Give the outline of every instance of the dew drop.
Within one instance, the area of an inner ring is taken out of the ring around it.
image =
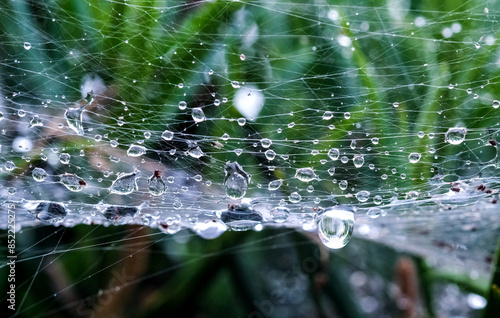
[[[47,202],[40,202],[36,207],[33,212],[39,220],[45,223],[53,224],[62,220],[66,217],[67,213],[65,207],[59,203]]]
[[[7,161],[4,166],[7,171],[11,171],[15,169],[16,167],[16,166],[13,161]]]
[[[184,101],[180,101],[178,104],[179,109],[181,110],[185,110],[187,107],[187,103]]]
[[[204,239],[213,239],[217,238],[223,234],[227,229],[227,226],[221,222],[216,221],[216,222],[209,221],[207,222],[199,222],[195,224],[192,228],[193,231],[199,236]]]
[[[323,115],[322,114],[322,119],[325,120],[329,120],[333,118],[333,112],[329,111],[325,111]]]
[[[35,115],[31,120],[29,126],[29,128],[40,126],[43,126],[43,120],[37,115]]]
[[[349,112],[345,112],[344,115],[345,120],[346,119],[350,119],[351,117],[351,113]]]
[[[251,177],[251,175],[245,172],[239,163],[235,162],[228,162],[225,166],[225,177],[224,184],[226,192],[229,198],[236,199],[240,199],[245,195],[248,188]]]
[[[139,171],[135,171],[127,174],[123,174],[117,177],[117,178],[112,184],[109,189],[110,194],[111,193],[115,193],[121,195],[125,195],[129,194],[138,189],[137,182],[137,178],[140,173]]]
[[[239,118],[237,121],[239,126],[244,126],[246,123],[246,119],[242,117],[243,118]]]
[[[69,164],[71,156],[69,155],[71,154],[65,153],[61,153],[59,157],[59,161],[63,164]]]
[[[137,157],[141,156],[146,153],[146,149],[144,146],[132,144],[127,151],[127,155],[131,157]]]
[[[377,145],[379,142],[379,138],[375,137],[371,138],[371,140],[372,144]]]
[[[270,212],[271,216],[276,223],[281,223],[285,222],[288,218],[290,213],[288,208],[279,206],[279,207],[272,208]]]
[[[48,175],[46,171],[44,169],[37,167],[33,169],[32,174],[33,179],[38,182],[42,182],[46,179]]]
[[[363,155],[354,155],[353,159],[353,163],[356,168],[358,168],[362,167],[365,161]]]
[[[497,107],[498,109],[500,105],[500,101],[496,100],[495,99],[492,103],[493,108],[497,109]]]
[[[263,219],[261,214],[253,210],[249,204],[242,204],[241,206],[239,205],[230,207],[229,209],[221,213],[221,219],[231,230],[236,231],[244,231],[255,228],[258,225],[262,223]]]
[[[355,195],[358,201],[361,202],[365,202],[369,199],[370,193],[369,191],[363,190],[361,191],[360,191]]]
[[[266,159],[270,160],[270,161],[274,159],[276,157],[276,153],[272,150],[270,149],[266,151],[265,154]]]
[[[187,151],[186,152],[188,155],[194,158],[198,159],[203,156],[204,156],[204,152],[201,149],[197,144],[196,142],[192,142],[189,146]]]
[[[275,180],[270,182],[269,181],[268,188],[270,191],[275,191],[279,189],[282,186],[283,182],[281,179],[277,179],[279,180]]]
[[[298,203],[300,202],[302,198],[300,194],[296,192],[294,192],[290,194],[288,198],[291,203]]]
[[[219,99],[214,99],[214,104],[215,106],[219,106],[221,102]]]
[[[159,196],[163,194],[167,188],[166,184],[162,178],[161,173],[160,171],[155,171],[153,175],[148,179],[149,189],[150,194],[154,195],[155,196]]]
[[[339,149],[335,148],[331,148],[328,153],[328,157],[332,160],[334,161],[338,160],[339,156],[340,156],[340,152]]]
[[[260,141],[260,142],[263,148],[268,148],[272,145],[272,141],[270,139],[266,138],[265,138]]]
[[[63,184],[67,189],[74,192],[78,192],[83,190],[87,185],[87,184],[84,179],[74,174],[64,173],[66,174],[59,175],[59,182]]]
[[[330,176],[333,176],[335,173],[335,167],[332,167],[327,170]]]
[[[233,88],[240,88],[240,85],[238,81],[231,81],[231,84]]]
[[[371,218],[373,219],[377,218],[382,214],[382,210],[380,208],[376,207],[373,207],[369,208],[366,214]]]
[[[174,133],[168,130],[167,130],[163,131],[163,132],[161,136],[163,139],[168,141],[173,139]]]
[[[339,183],[339,188],[342,190],[346,190],[348,186],[348,184],[347,180],[341,180]]]
[[[32,46],[30,42],[24,42],[24,46],[23,44],[25,50],[30,50]]]
[[[354,213],[349,209],[339,206],[332,209],[328,209],[320,215],[318,222],[318,235],[323,244],[330,249],[338,249],[344,247],[350,241],[354,226]]]
[[[103,213],[104,217],[109,220],[116,224],[126,224],[131,222],[136,215],[138,211],[138,207],[128,206],[108,206]]]
[[[410,163],[416,163],[420,160],[421,156],[421,154],[419,153],[410,153],[408,157]]]
[[[205,121],[206,119],[205,115],[202,109],[203,108],[197,107],[192,109],[192,115],[191,113],[193,120],[197,123],[199,123]]]
[[[461,144],[465,139],[466,133],[467,133],[467,129],[462,127],[454,127],[456,128],[451,128],[446,132],[445,136],[445,140],[449,143],[455,145]]]
[[[75,108],[71,108],[67,109],[64,115],[69,128],[73,130],[76,133],[81,136],[85,135],[84,134],[82,120],[83,122],[83,112],[85,109],[85,105],[83,105]]]
[[[295,178],[303,182],[309,182],[315,179],[317,179],[317,177],[312,168],[300,168],[296,170]]]

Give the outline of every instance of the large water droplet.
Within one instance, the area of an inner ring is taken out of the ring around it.
[[[339,188],[342,190],[346,190],[348,186],[348,181],[346,180],[341,180],[339,183]]]
[[[296,170],[295,178],[296,178],[301,181],[305,182],[309,182],[317,178],[317,177],[312,168],[301,168]]]
[[[188,149],[186,152],[188,155],[192,157],[197,159],[203,156],[204,156],[204,152],[201,149],[197,144],[196,142],[192,142],[188,144]]]
[[[339,156],[340,156],[340,152],[339,149],[335,148],[331,148],[328,153],[328,157],[332,160],[334,161],[338,160]]]
[[[260,141],[260,142],[263,148],[268,148],[272,145],[272,141],[270,139],[266,138],[265,138]]]
[[[250,205],[246,204],[236,206],[232,206],[227,210],[221,213],[221,220],[230,228],[235,231],[244,231],[252,229],[263,221],[261,214],[253,210]]]
[[[300,194],[296,192],[294,192],[290,194],[288,198],[291,203],[298,203],[300,202],[302,198]]]
[[[168,141],[173,139],[174,135],[174,133],[168,130],[167,130],[163,131],[163,132],[161,136],[163,139]]]
[[[421,156],[421,154],[419,153],[410,153],[408,157],[410,163],[416,163],[420,160]]]
[[[251,177],[251,175],[245,172],[241,166],[236,162],[228,162],[225,167],[225,179],[224,184],[227,195],[231,198],[235,199],[239,199],[243,197],[246,193]]]
[[[158,228],[163,232],[169,234],[174,234],[181,230],[182,228],[181,219],[180,215],[176,214],[172,215],[168,215],[164,220],[160,221],[158,221]]]
[[[271,209],[270,213],[273,219],[276,223],[281,223],[285,222],[288,218],[290,213],[288,208],[280,206],[279,206],[272,209]]]
[[[63,164],[69,164],[71,158],[70,154],[66,153],[61,153],[59,157],[59,161]]]
[[[16,166],[13,161],[7,161],[4,166],[7,171],[11,171],[15,169],[16,167]]]
[[[138,189],[137,182],[137,178],[140,173],[139,171],[135,171],[133,172],[128,174],[124,174],[118,177],[112,184],[109,189],[110,193],[115,193],[121,195],[125,195],[129,194]]]
[[[68,125],[70,129],[71,129],[79,135],[82,136],[84,135],[83,126],[82,122],[83,112],[85,109],[85,105],[81,105],[81,106],[74,108],[70,108],[66,111],[64,115]]]
[[[149,191],[152,195],[157,196],[158,196],[164,193],[167,188],[167,187],[163,179],[162,180],[161,172],[157,170],[154,173],[148,180],[149,187]]]
[[[351,209],[343,206],[338,206],[332,209],[328,209],[319,216],[318,225],[318,235],[323,244],[330,249],[338,249],[344,247],[350,240],[352,235],[354,224],[354,214]]]
[[[75,174],[73,174],[65,173],[67,174],[59,175],[60,180],[58,182],[62,183],[65,187],[71,191],[76,192],[82,191],[87,185],[83,178],[80,177]]]
[[[36,167],[36,168],[33,169],[32,174],[33,179],[38,182],[42,182],[46,179],[48,175],[47,173],[44,169]]]
[[[197,107],[192,109],[192,116],[193,120],[197,123],[205,121],[206,119],[205,115],[202,109],[203,108]]]
[[[131,222],[138,212],[138,208],[133,206],[108,206],[103,213],[104,217],[109,220],[117,224],[126,224]]]
[[[451,128],[446,132],[445,137],[446,142],[455,145],[461,144],[465,139],[466,133],[467,133],[467,129],[462,127],[454,127],[456,128]]]
[[[127,155],[131,157],[137,157],[141,156],[146,153],[147,150],[146,147],[139,145],[131,144],[128,150],[127,151]]]
[[[192,228],[192,229],[196,234],[205,239],[213,239],[217,238],[221,235],[227,230],[227,226],[223,223],[216,220],[214,221],[197,222]]]
[[[40,202],[36,207],[34,211],[32,211],[39,220],[43,222],[52,224],[58,222],[62,220],[66,217],[67,213],[65,207],[59,203],[47,202]]]
[[[359,202],[365,202],[369,199],[370,193],[371,192],[363,190],[361,191],[360,191],[355,195]]]
[[[353,163],[356,168],[358,168],[362,167],[365,161],[363,155],[354,155],[353,159]]]
[[[274,159],[276,157],[276,153],[272,150],[270,149],[266,151],[265,154],[266,159],[270,160],[270,161]]]
[[[281,186],[283,182],[280,178],[279,180],[275,180],[270,182],[269,181],[268,188],[270,191],[274,191],[278,190]]]

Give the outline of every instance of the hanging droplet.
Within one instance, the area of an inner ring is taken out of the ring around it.
[[[225,167],[225,177],[224,184],[227,195],[231,198],[235,199],[239,199],[243,197],[246,193],[251,177],[251,175],[245,172],[239,163],[235,162],[228,162]]]
[[[46,179],[48,175],[47,173],[44,169],[36,167],[36,168],[33,169],[32,174],[33,179],[38,182],[42,182]]]
[[[366,214],[371,218],[373,219],[378,218],[381,214],[382,216],[382,210],[380,208],[376,207],[372,207],[370,208],[369,208]]]
[[[59,161],[63,164],[69,164],[71,156],[69,155],[71,154],[65,153],[61,153],[59,157]]]
[[[207,239],[213,239],[217,238],[223,234],[227,229],[227,226],[223,223],[219,221],[215,220],[216,221],[212,221],[198,222],[193,225],[192,229],[196,234],[202,238]]]
[[[131,157],[137,157],[141,156],[145,154],[147,150],[146,147],[139,145],[131,144],[128,150],[127,151],[127,155]]]
[[[365,161],[363,155],[354,155],[353,159],[353,163],[356,168],[358,168],[362,167]]]
[[[155,195],[153,196],[158,196],[164,193],[167,188],[167,187],[161,175],[161,171],[157,170],[156,170],[152,176],[148,179],[149,189],[150,194]]]
[[[221,213],[221,220],[230,228],[235,231],[244,231],[255,228],[258,225],[262,223],[263,219],[260,213],[253,210],[249,204],[241,204],[243,205],[231,206],[230,205],[229,209]]]
[[[161,136],[163,139],[168,141],[173,139],[174,135],[174,133],[168,130],[167,130],[163,131],[163,132]]]
[[[127,224],[131,222],[136,215],[139,209],[133,206],[108,206],[103,213],[104,217],[109,220],[116,224]]]
[[[328,157],[332,160],[334,161],[338,160],[339,156],[340,156],[340,152],[339,149],[335,148],[331,148],[328,153]]]
[[[68,127],[78,134],[78,135],[82,136],[84,135],[83,126],[83,112],[85,109],[85,105],[81,105],[81,106],[74,108],[70,108],[66,111],[64,115],[68,125]]]
[[[87,185],[87,184],[84,179],[80,177],[75,174],[71,174],[67,173],[65,174],[59,175],[60,180],[58,181],[61,183],[68,189],[71,191],[76,192],[82,191]]]
[[[281,223],[285,222],[288,218],[290,213],[288,208],[280,206],[279,206],[272,209],[271,209],[270,213],[273,219],[276,223]]]
[[[136,171],[133,172],[128,174],[123,174],[116,179],[112,184],[109,189],[110,193],[115,193],[121,195],[125,195],[129,194],[138,189],[137,183],[137,179],[140,172],[136,170]]]
[[[331,176],[333,176],[335,173],[335,167],[331,167],[327,170],[329,174]]]
[[[300,202],[302,198],[300,194],[296,192],[294,192],[290,194],[288,198],[291,203],[298,203]]]
[[[15,169],[16,167],[16,166],[13,161],[7,161],[4,166],[7,171],[11,171]]]
[[[275,191],[279,189],[282,185],[283,181],[281,179],[277,179],[279,180],[275,180],[270,182],[269,181],[268,188],[270,191]]]
[[[355,195],[356,197],[359,202],[365,202],[369,199],[370,193],[371,192],[363,190],[361,191],[360,191]]]
[[[494,100],[492,103],[493,108],[497,109],[498,108],[500,107],[500,101],[498,100]]]
[[[194,121],[197,123],[205,121],[206,119],[205,115],[202,109],[203,108],[197,107],[192,109],[192,114],[191,114]]]
[[[29,126],[29,128],[40,126],[43,126],[43,120],[37,115],[35,115],[31,120]]]
[[[348,207],[338,206],[332,209],[328,209],[319,216],[318,225],[318,235],[323,244],[330,249],[338,249],[344,247],[350,241],[354,226],[354,213]]]
[[[347,180],[343,180],[339,182],[339,188],[342,190],[346,190],[348,185],[348,184]]]
[[[23,44],[25,50],[30,50],[32,46],[30,42],[24,42],[24,46]]]
[[[462,127],[454,127],[456,128],[451,128],[446,132],[445,136],[445,140],[449,143],[455,145],[461,144],[465,139],[466,133],[467,133],[467,129]]]
[[[270,160],[270,161],[274,159],[276,157],[276,153],[272,150],[270,149],[266,151],[265,154],[266,159]]]
[[[36,207],[34,211],[31,212],[35,214],[36,218],[45,223],[53,224],[62,220],[66,217],[67,213],[65,207],[59,203],[47,202],[40,202]]]
[[[421,154],[419,153],[410,153],[408,157],[410,163],[416,163],[420,160],[421,156]]]
[[[163,232],[167,234],[174,234],[181,230],[182,228],[181,220],[181,216],[177,214],[173,214],[175,215],[170,215],[165,218],[164,220],[160,221],[158,221],[158,228]]]
[[[333,118],[333,112],[329,111],[325,111],[322,117],[323,120],[331,120],[329,119]]]
[[[267,138],[263,138],[260,142],[263,148],[268,148],[272,145],[272,141],[271,140]]]
[[[185,110],[187,107],[187,103],[184,101],[180,101],[178,104],[179,109],[181,110]]]
[[[246,123],[246,119],[242,117],[237,120],[239,126],[244,126]]]
[[[303,182],[309,182],[315,179],[317,179],[317,177],[312,168],[301,168],[296,170],[295,178]]]
[[[196,142],[189,142],[188,144],[188,148],[186,152],[188,155],[192,157],[197,159],[203,156],[204,156],[204,152],[201,149],[197,144]]]
[[[240,88],[240,85],[238,81],[231,81],[231,84],[233,88]]]

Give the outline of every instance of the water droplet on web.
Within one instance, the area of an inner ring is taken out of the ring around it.
[[[243,62],[246,58],[247,57],[243,54],[242,55],[241,53],[240,58]]]
[[[351,113],[349,112],[345,112],[344,115],[345,120],[346,119],[350,119],[351,117]]]
[[[323,115],[322,114],[322,119],[325,120],[329,120],[333,118],[333,112],[329,111],[325,111]]]
[[[33,179],[38,182],[42,182],[46,179],[48,175],[46,171],[44,169],[37,167],[33,169],[32,174]]]
[[[173,214],[175,215],[170,215],[163,220],[162,221],[158,221],[159,226],[158,227],[161,231],[167,234],[174,234],[181,230],[182,228],[181,220],[181,216],[177,214]]]
[[[162,178],[161,173],[160,171],[155,171],[153,175],[148,179],[149,189],[150,194],[155,195],[153,196],[158,196],[164,193],[167,188],[166,184]]]
[[[174,133],[168,130],[167,130],[163,131],[163,132],[161,136],[163,139],[168,141],[173,139]]]
[[[251,177],[251,175],[245,172],[239,163],[235,162],[228,162],[225,166],[225,177],[224,184],[226,192],[229,198],[235,199],[239,199],[243,197],[246,193]]]
[[[500,105],[500,101],[496,100],[495,99],[492,103],[493,108],[497,109],[497,107],[498,109]]]
[[[346,190],[348,186],[348,184],[347,180],[343,180],[339,182],[339,188],[342,190]]]
[[[399,106],[399,102],[394,102],[393,105],[393,107],[398,108]]]
[[[197,107],[192,109],[192,115],[191,113],[193,120],[197,123],[199,123],[205,121],[206,119],[205,115],[203,111],[200,107]]]
[[[302,198],[300,194],[296,192],[294,192],[290,194],[288,198],[291,203],[298,203],[300,202]]]
[[[328,157],[332,160],[334,161],[338,160],[339,156],[340,156],[340,152],[339,149],[335,148],[331,148],[328,153]]]
[[[231,81],[231,84],[233,88],[240,88],[239,82],[237,81]]]
[[[369,191],[363,190],[361,191],[360,191],[355,195],[358,201],[361,202],[365,202],[369,199],[370,193]]]
[[[380,195],[375,195],[373,199],[373,202],[378,205],[381,204],[383,199],[382,198]]]
[[[225,133],[221,136],[222,141],[223,140],[226,141],[230,138],[229,134]]]
[[[78,192],[83,190],[87,185],[87,184],[84,179],[74,174],[64,173],[66,174],[59,175],[59,182],[63,184],[67,189],[74,192]]]
[[[382,214],[382,210],[380,208],[376,207],[373,207],[369,208],[366,214],[371,218],[373,219],[377,218]]]
[[[221,102],[219,99],[215,99],[214,101],[214,105],[216,106],[219,106]]]
[[[465,139],[466,133],[467,133],[467,129],[462,127],[454,127],[456,128],[451,128],[446,132],[445,136],[445,140],[449,143],[455,145],[461,144]]]
[[[288,208],[280,206],[273,208],[270,212],[271,216],[276,223],[281,223],[285,222],[288,218],[290,213]]]
[[[332,209],[328,209],[319,216],[318,225],[318,235],[323,244],[330,249],[338,249],[344,247],[350,241],[354,226],[354,214],[351,209],[338,206]]]
[[[478,49],[482,46],[477,42],[475,44],[475,48]]]
[[[243,118],[239,118],[237,121],[239,126],[244,126],[246,123],[246,119],[242,117]]]
[[[358,168],[362,167],[365,161],[363,155],[354,155],[353,159],[353,163],[356,168]]]
[[[259,225],[263,220],[261,214],[253,210],[249,204],[241,204],[243,205],[230,206],[229,209],[221,213],[221,219],[231,230],[236,231],[244,231],[255,228],[255,226]]]
[[[268,148],[272,145],[272,141],[270,139],[266,138],[265,138],[260,141],[260,142],[263,148]]]
[[[276,154],[273,150],[267,150],[265,153],[265,157],[269,160],[271,161],[272,160],[275,158]]]
[[[109,220],[116,224],[126,224],[131,222],[138,212],[138,208],[133,206],[108,206],[103,213],[104,217]]]
[[[187,154],[192,157],[197,159],[203,156],[204,156],[204,152],[201,149],[197,144],[196,142],[191,142],[188,147]]]
[[[35,115],[31,120],[29,126],[29,128],[40,126],[43,126],[43,120],[37,115]]]
[[[59,157],[59,161],[63,164],[69,164],[71,156],[67,153],[61,153]]]
[[[82,120],[83,122],[83,112],[85,109],[85,105],[83,105],[75,108],[71,108],[67,109],[64,115],[67,122],[69,128],[73,130],[76,133],[81,136],[85,135],[84,134]]]
[[[7,161],[4,166],[7,171],[11,171],[15,169],[16,167],[16,166],[13,161]]]
[[[327,171],[331,177],[332,176],[335,174],[335,167],[330,167]]]
[[[357,142],[356,140],[352,140],[350,144],[350,148],[353,150],[356,149]]]
[[[379,142],[379,138],[375,137],[374,136],[371,140],[372,144],[377,145]]]
[[[62,220],[66,217],[67,213],[65,207],[59,203],[47,202],[40,202],[36,207],[34,211],[32,211],[39,220],[45,223],[53,224]]]
[[[419,153],[410,153],[408,157],[410,163],[416,163],[420,160],[421,156],[421,154]]]
[[[192,228],[193,231],[199,236],[204,239],[213,239],[217,238],[223,234],[227,229],[227,227],[224,223],[216,221],[215,222],[211,221],[206,221],[204,222],[197,222]]]
[[[145,134],[144,135],[145,139],[150,139],[151,135],[151,132],[147,131],[143,133]],[[100,135],[96,135],[96,137],[98,136]]]
[[[129,194],[138,189],[137,182],[138,175],[140,174],[138,170],[128,174],[123,174],[116,179],[112,184],[109,189],[110,193],[115,193],[121,195],[125,195]]]
[[[183,83],[180,83],[176,86],[179,86],[177,87],[182,89],[184,86],[184,84]]]
[[[146,149],[147,150],[144,146],[132,144],[127,151],[127,155],[131,157],[137,157],[141,156],[146,153]]]
[[[4,118],[4,116],[3,112],[0,111],[0,120],[1,122]]]
[[[268,188],[270,191],[274,191],[278,190],[281,186],[283,182],[281,179],[277,179],[279,180],[275,180],[270,182],[269,181]]]
[[[425,135],[426,134],[422,131],[419,131],[417,135],[419,138],[423,138]]]
[[[187,103],[184,101],[180,101],[178,104],[179,109],[181,110],[185,110],[187,107]]]
[[[24,46],[23,44],[25,50],[30,50],[32,46],[30,42],[24,42]]]
[[[317,177],[312,168],[300,168],[296,170],[295,178],[296,178],[301,181],[305,182],[309,182],[315,179],[317,179]]]

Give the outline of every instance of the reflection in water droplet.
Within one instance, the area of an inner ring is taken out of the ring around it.
[[[277,179],[279,180],[275,180],[270,182],[269,181],[268,188],[270,191],[274,191],[278,190],[281,186],[283,182],[281,179]]]
[[[323,120],[331,120],[329,119],[333,118],[333,112],[329,111],[325,111],[322,117]]]
[[[206,119],[205,115],[202,109],[203,108],[197,107],[192,109],[192,114],[191,114],[194,121],[197,123],[205,121]]]
[[[42,182],[46,179],[48,175],[46,171],[43,169],[38,167],[33,169],[32,174],[33,179],[38,182]]]
[[[128,174],[124,174],[118,177],[112,184],[109,189],[110,193],[115,193],[121,195],[125,195],[129,194],[138,189],[137,182],[138,175],[140,174],[138,170]]]
[[[168,130],[167,130],[163,131],[163,132],[161,136],[163,139],[168,141],[173,139],[174,133]]]
[[[318,235],[323,244],[330,249],[338,249],[343,247],[350,241],[354,226],[354,214],[349,207],[342,206],[338,206],[332,209],[328,209],[319,216],[318,225]]]
[[[363,155],[355,155],[353,158],[353,163],[356,168],[358,168],[362,167],[365,161]]]
[[[24,42],[24,46],[23,44],[25,50],[30,50],[32,46],[30,42]]]
[[[104,217],[109,220],[117,224],[126,224],[131,222],[138,212],[138,208],[133,206],[108,206],[103,213]]]
[[[263,148],[268,148],[272,145],[272,141],[270,139],[266,138],[265,138],[260,141],[260,142]]]
[[[359,191],[356,195],[356,199],[357,198],[359,202],[365,202],[369,199],[370,193],[369,191],[361,190],[363,191]]]
[[[317,177],[312,168],[300,168],[296,170],[295,178],[296,178],[301,181],[305,182],[309,182],[317,178]]]
[[[266,159],[270,160],[270,161],[274,159],[276,157],[276,153],[272,150],[270,149],[266,151],[265,154]]]
[[[15,169],[16,167],[16,166],[13,161],[7,161],[4,166],[7,171],[11,171]]]
[[[148,179],[149,189],[150,194],[155,195],[153,196],[158,196],[164,193],[167,188],[167,187],[164,181],[161,176],[161,172],[159,171],[155,171],[153,175]]]
[[[295,192],[291,193],[289,197],[289,201],[292,203],[299,203],[302,199],[301,195],[299,193]]]
[[[69,164],[71,156],[67,153],[61,153],[59,157],[59,161],[63,164]]]
[[[378,218],[381,214],[382,216],[382,210],[380,208],[376,207],[371,207],[367,212],[367,216],[374,219],[374,218]]]
[[[71,129],[79,135],[82,136],[84,135],[83,126],[82,122],[83,112],[85,109],[85,105],[84,105],[74,108],[70,108],[66,111],[64,115],[68,125],[70,129]]]
[[[65,187],[71,191],[76,192],[82,191],[87,185],[83,178],[80,177],[75,174],[71,174],[67,173],[59,176],[60,180],[59,182],[63,184]]]
[[[227,210],[221,213],[221,220],[231,229],[235,231],[245,231],[251,229],[260,224],[263,220],[261,214],[255,211],[248,204],[244,204],[240,206],[232,206]]]
[[[410,163],[416,163],[420,160],[421,156],[421,154],[419,153],[410,153],[408,157]]]
[[[455,145],[461,144],[465,139],[466,133],[467,133],[467,129],[462,127],[454,127],[456,128],[451,128],[446,132],[445,136],[445,140],[449,143]]]
[[[195,224],[192,228],[193,231],[202,238],[207,239],[213,239],[217,238],[221,235],[227,230],[227,226],[221,222],[215,220],[215,222],[211,221],[199,222]]]
[[[59,203],[47,202],[40,202],[36,207],[36,208],[33,212],[39,220],[43,222],[52,224],[58,222],[62,220],[66,217],[67,213],[65,207]]]
[[[43,126],[43,120],[37,115],[35,115],[31,120],[29,125],[29,129],[30,128],[38,126]]]
[[[290,213],[288,208],[279,206],[272,209],[271,209],[270,213],[273,219],[276,223],[281,223],[285,222],[288,218]]]
[[[147,149],[144,146],[132,144],[127,151],[127,155],[131,157],[137,157],[141,156],[146,153]]]
[[[339,149],[335,148],[331,148],[328,153],[328,157],[332,160],[334,161],[338,160],[339,156],[340,156],[340,152]]]
[[[198,146],[196,142],[193,142],[189,144],[188,149],[186,152],[188,155],[192,157],[197,159],[203,156],[204,156],[204,154],[200,147]]]
[[[251,175],[245,172],[241,166],[236,162],[228,162],[225,167],[225,177],[224,184],[227,195],[231,198],[235,199],[239,199],[243,197],[246,193],[251,177]]]
[[[342,190],[346,190],[348,185],[348,184],[347,180],[343,180],[339,182],[339,188]]]
[[[170,215],[163,220],[162,221],[158,221],[158,228],[163,232],[167,234],[174,234],[181,230],[182,228],[181,219],[180,215],[176,214],[172,215]]]

